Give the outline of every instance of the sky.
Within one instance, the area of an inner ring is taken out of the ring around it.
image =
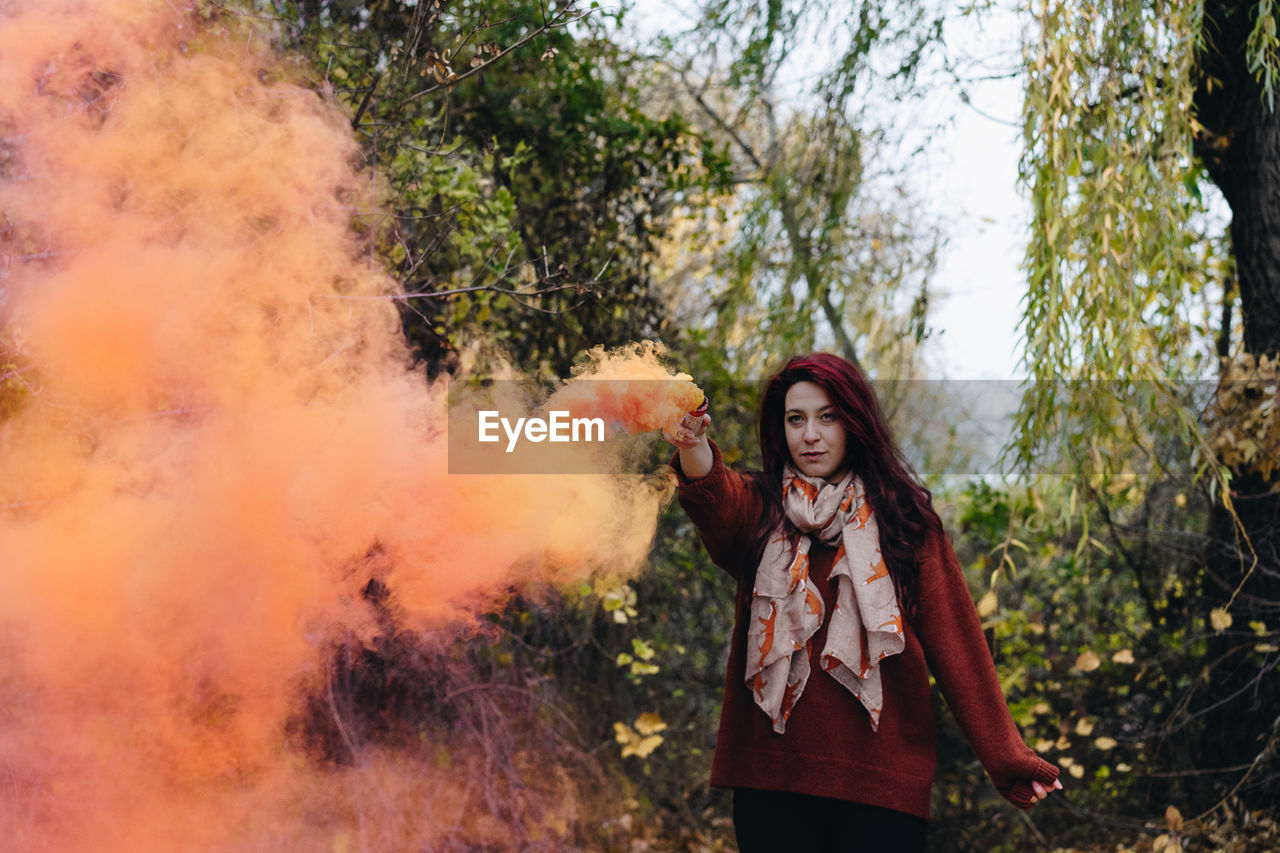
[[[956,90],[938,92],[939,108],[954,110],[954,121],[926,152],[928,174],[937,176],[924,189],[928,206],[945,219],[948,243],[943,250],[933,286],[940,297],[932,319],[937,331],[938,350],[931,356],[941,367],[940,377],[960,379],[1001,379],[1025,375],[1019,368],[1020,345],[1018,325],[1026,279],[1021,267],[1031,210],[1024,194],[1018,187],[1018,161],[1021,154],[1020,115],[1023,83],[1019,77],[1001,77],[967,84],[969,103],[965,105]],[[982,22],[975,17],[949,23],[948,44],[965,44],[974,55],[1002,57],[1006,62],[988,67],[994,76],[1008,69],[1009,51],[1018,48],[1017,19],[1010,15],[987,15]]]

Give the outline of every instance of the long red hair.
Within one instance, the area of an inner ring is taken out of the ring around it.
[[[882,552],[905,613],[914,619],[918,570],[916,550],[930,531],[942,531],[942,523],[931,505],[931,493],[922,483],[892,437],[870,381],[858,367],[837,355],[821,352],[794,357],[767,383],[761,400],[758,429],[764,469],[756,475],[764,497],[765,509],[752,539],[758,555],[769,537],[784,521],[781,486],[784,467],[791,459],[784,428],[786,391],[799,382],[811,382],[825,389],[846,432],[846,463],[863,483],[879,528]],[[784,528],[795,542],[799,534],[786,520]]]

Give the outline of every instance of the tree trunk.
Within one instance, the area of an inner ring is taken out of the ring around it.
[[[1233,471],[1232,491],[1236,518],[1223,506],[1216,507],[1211,524],[1214,545],[1207,557],[1203,590],[1205,610],[1224,605],[1236,589],[1240,589],[1231,608],[1233,630],[1215,635],[1209,644],[1210,694],[1198,706],[1212,708],[1204,717],[1201,758],[1204,768],[1249,766],[1247,770],[1206,777],[1229,788],[1244,779],[1237,792],[1255,807],[1274,805],[1280,786],[1280,762],[1275,741],[1280,711],[1280,676],[1274,654],[1256,654],[1249,622],[1258,620],[1274,631],[1280,627],[1280,498],[1276,476],[1264,477],[1255,471]],[[1204,14],[1205,47],[1194,105],[1204,131],[1197,136],[1196,151],[1232,209],[1231,238],[1244,331],[1244,351],[1256,356],[1280,355],[1280,115],[1267,104],[1261,86],[1247,66],[1245,45],[1257,3],[1206,0]],[[1263,448],[1264,453],[1276,454],[1277,448]]]

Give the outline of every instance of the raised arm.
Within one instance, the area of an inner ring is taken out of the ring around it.
[[[678,448],[670,463],[676,472],[679,485],[678,500],[695,525],[710,557],[719,566],[736,579],[747,569],[753,566],[749,540],[763,509],[763,500],[753,482],[725,466],[718,447],[704,434],[710,418],[698,419],[701,426],[692,436],[664,436]]]
[[[951,546],[944,532],[932,533],[920,561],[917,631],[929,667],[968,741],[999,792],[1018,807],[1027,809],[1051,790],[1060,788],[1058,768],[1040,757],[1025,744],[1011,716],[972,599]]]
[[[663,431],[663,437],[677,448],[678,469],[685,481],[690,482],[700,480],[710,472],[714,463],[714,456],[706,433],[711,421],[710,416],[705,413],[705,401],[700,414],[689,413],[681,420],[678,431],[674,434]]]

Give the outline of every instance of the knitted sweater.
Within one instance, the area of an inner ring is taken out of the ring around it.
[[[931,672],[967,738],[999,792],[1020,808],[1031,805],[1031,779],[1051,786],[1060,771],[1024,744],[1007,707],[971,596],[946,535],[934,532],[918,549],[917,620],[904,620],[906,650],[881,662],[884,700],[879,732],[873,732],[867,712],[849,691],[824,672],[817,659],[826,642],[826,623],[813,638],[810,679],[782,734],[777,734],[744,683],[746,641],[756,563],[749,543],[764,506],[757,485],[724,465],[718,448],[711,442],[714,460],[710,474],[692,483],[681,472],[677,455],[673,463],[679,479],[679,501],[697,528],[711,559],[737,581],[735,618],[711,780],[712,786],[760,788],[835,798],[889,808],[928,818],[936,762],[936,722],[929,681]],[[827,614],[835,606],[836,584],[827,582],[836,549],[815,542],[810,553],[810,576],[822,593]]]

